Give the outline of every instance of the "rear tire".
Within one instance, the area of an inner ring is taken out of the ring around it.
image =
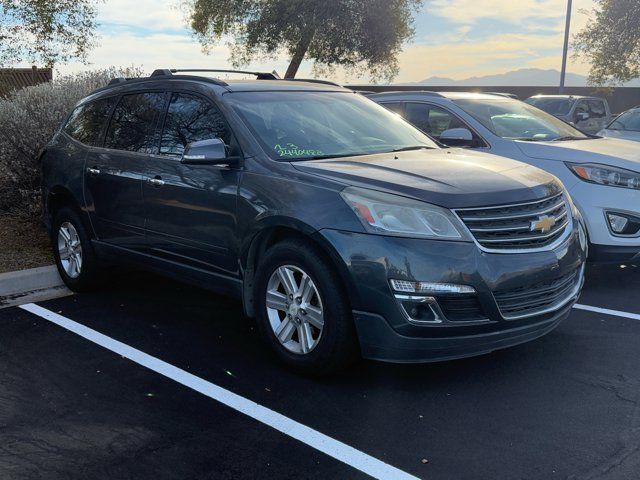
[[[52,226],[51,236],[53,252],[58,271],[62,279],[69,289],[76,292],[85,292],[97,286],[101,277],[101,269],[93,249],[89,236],[79,215],[73,208],[63,207],[56,214]]]
[[[286,240],[271,247],[260,260],[260,264],[256,273],[255,295],[257,323],[262,336],[283,363],[296,371],[310,375],[322,375],[345,369],[359,357],[359,348],[350,306],[341,280],[321,251],[308,243],[300,240]]]

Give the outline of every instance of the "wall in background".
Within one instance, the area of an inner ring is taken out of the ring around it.
[[[522,100],[537,94],[558,94],[558,87],[522,86],[485,86],[481,87],[463,86],[439,86],[417,85],[406,86],[398,85],[350,85],[347,87],[357,90],[362,90],[375,92],[394,91],[460,91],[483,92],[502,92],[515,94]],[[600,89],[589,87],[565,87],[565,94],[603,97],[608,100],[612,113],[616,114],[636,106],[640,105],[640,87],[623,87],[612,89]]]

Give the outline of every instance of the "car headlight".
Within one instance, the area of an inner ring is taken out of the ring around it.
[[[595,164],[578,164],[566,163],[569,169],[577,176],[581,179],[588,182],[603,185],[635,189],[640,190],[640,173],[611,166]]]
[[[451,211],[441,207],[400,196],[354,187],[349,187],[341,192],[341,196],[356,214],[366,230],[372,233],[408,237],[416,237],[458,240],[470,240],[464,227]]]

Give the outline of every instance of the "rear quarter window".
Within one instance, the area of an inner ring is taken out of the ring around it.
[[[63,131],[76,140],[84,144],[92,146],[98,146],[101,142],[101,135],[109,118],[110,113],[117,99],[113,98],[107,98],[84,104],[78,107],[73,111],[64,128]]]

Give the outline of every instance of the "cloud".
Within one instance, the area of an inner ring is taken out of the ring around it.
[[[524,19],[552,19],[565,16],[567,0],[516,0],[512,1],[506,0],[434,0],[427,4],[427,12],[450,20],[456,23],[465,24],[473,24],[483,19],[493,19],[516,24],[522,23]],[[594,4],[593,0],[574,0],[573,6],[574,13],[583,8],[591,9]]]
[[[498,34],[479,41],[465,41],[435,45],[418,45],[406,48],[400,57],[400,74],[395,82],[419,81],[434,75],[460,79],[472,76],[485,75],[523,68],[533,67],[560,69],[561,54],[563,37],[561,31],[553,35],[509,34]],[[577,63],[571,63],[569,70],[579,73],[585,72],[585,66]]]
[[[420,15],[421,21],[417,36],[419,43],[407,45],[400,57],[400,73],[395,82],[413,82],[435,75],[459,79],[471,76],[497,73],[527,67],[560,68],[566,0],[432,0]],[[178,0],[108,0],[99,10],[100,32],[99,47],[90,53],[90,69],[111,66],[140,66],[149,72],[156,68],[179,67],[206,68],[229,68],[229,50],[223,43],[213,48],[210,55],[205,55],[185,24],[184,14],[177,6]],[[593,8],[594,0],[574,0],[572,32],[577,32],[588,20],[579,10]],[[251,69],[284,72],[288,63],[285,55],[271,61],[253,62]],[[337,69],[335,80],[342,82],[368,81],[368,77],[354,78]],[[60,73],[66,73],[87,69],[83,64],[74,63],[60,67]],[[586,66],[570,62],[569,70],[578,73],[586,73]],[[305,61],[298,76],[309,76],[311,67],[311,62]]]
[[[171,1],[143,0],[109,0],[99,6],[98,17],[100,23],[104,23],[128,26],[134,29],[156,30],[157,31],[176,29],[180,29],[185,27],[185,18],[183,13],[179,8],[176,2]]]

